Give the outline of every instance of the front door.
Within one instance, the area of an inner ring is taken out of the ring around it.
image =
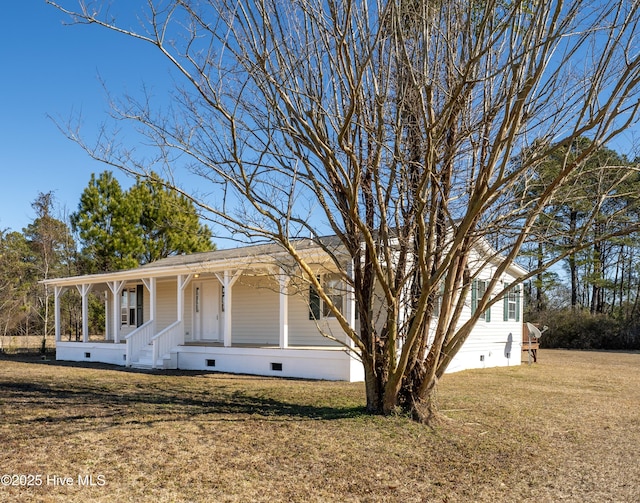
[[[219,318],[220,304],[220,285],[218,281],[214,280],[194,282],[194,340],[213,340],[218,341],[220,332],[219,328],[220,324]]]

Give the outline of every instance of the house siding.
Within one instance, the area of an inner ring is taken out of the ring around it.
[[[162,280],[157,282],[156,291],[157,301],[156,318],[156,331],[159,332],[173,323],[177,320],[177,309],[176,305],[177,291],[177,280]]]
[[[523,307],[522,297],[519,302],[519,311],[517,320],[504,321],[504,304],[501,298],[490,308],[489,321],[480,319],[475,325],[465,343],[455,356],[447,369],[447,373],[455,372],[467,369],[519,365],[521,358],[521,338]],[[471,316],[471,297],[464,306],[458,326],[469,320]],[[494,267],[485,266],[477,279],[482,280],[489,280],[495,272]],[[511,283],[515,279],[509,275],[504,275],[496,288],[499,294],[503,287],[503,283]]]
[[[277,285],[273,277],[262,276],[254,277],[244,276],[239,278],[232,288],[232,343],[247,344],[262,344],[275,345],[279,344],[279,294],[277,290]]]
[[[309,305],[308,300],[305,296],[306,292],[289,295],[289,344],[293,346],[337,346],[337,343],[325,337],[319,332],[318,327],[323,331],[342,341],[346,340],[346,335],[336,320],[331,318],[319,320],[318,322],[309,319]]]

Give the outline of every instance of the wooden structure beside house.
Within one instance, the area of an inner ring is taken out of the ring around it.
[[[522,348],[524,361],[531,363],[537,363],[537,352],[540,347],[539,339],[540,341],[541,332],[533,323],[523,323],[522,340]]]
[[[52,279],[45,282],[55,290],[56,356],[58,360],[100,362],[142,368],[204,370],[261,375],[351,381],[363,381],[364,372],[353,345],[335,319],[310,297],[309,287],[287,272],[288,256],[275,245],[254,245],[238,248],[170,257],[135,269],[109,273]],[[520,364],[522,332],[522,305],[520,288],[514,290],[485,313],[462,348],[449,366],[449,372],[472,368]],[[61,332],[60,300],[68,289],[77,289],[82,298],[82,341],[64,341]],[[296,251],[316,267],[317,272],[327,284],[339,282],[328,256],[313,240],[300,240]],[[91,291],[104,298],[106,326],[104,339],[97,341],[89,338],[88,296]],[[486,264],[474,282],[472,295],[466,308],[468,317],[473,308],[474,296],[481,295],[495,267],[485,260]],[[346,317],[357,330],[358,323],[353,293],[343,287],[338,300]],[[503,279],[507,285],[525,271],[514,265]]]

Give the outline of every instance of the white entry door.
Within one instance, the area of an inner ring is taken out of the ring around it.
[[[202,281],[194,283],[194,340],[213,340],[218,341],[220,333],[220,285],[218,281],[212,280],[210,281]]]

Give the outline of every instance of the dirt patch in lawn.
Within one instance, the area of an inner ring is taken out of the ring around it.
[[[636,502],[640,495],[640,354],[543,350],[536,365],[468,371],[445,376],[439,388],[439,406],[448,418],[434,430],[402,416],[385,418],[368,416],[364,411],[363,384],[275,379],[197,372],[132,372],[105,365],[85,366],[11,358],[0,359],[0,500],[23,502],[252,502],[418,502],[517,501]]]

